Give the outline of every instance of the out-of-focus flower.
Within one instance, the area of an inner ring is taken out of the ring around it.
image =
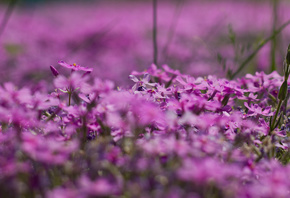
[[[69,188],[56,188],[52,190],[53,191],[48,192],[48,198],[86,198],[86,195],[85,195],[81,193],[77,189]]]
[[[86,176],[84,174],[79,180],[80,191],[86,195],[87,197],[94,196],[105,196],[116,195],[116,194],[119,190],[117,185],[110,182],[107,179],[103,178],[95,179],[97,180],[93,181]]]
[[[27,133],[23,136],[22,150],[26,153],[34,160],[48,164],[62,164],[67,161],[71,153],[78,149],[78,141],[76,140],[67,141],[61,142],[62,141],[57,141],[53,138],[48,138],[42,137],[39,135],[34,135]]]
[[[85,85],[85,83],[87,79],[86,77],[84,78],[81,77],[81,75],[75,72],[73,73],[72,73],[70,77],[67,78],[67,77],[60,75],[56,78],[54,80],[54,84],[56,88],[63,89],[66,91],[71,88],[72,88],[72,90],[79,88],[80,88]]]

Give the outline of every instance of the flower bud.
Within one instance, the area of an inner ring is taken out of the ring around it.
[[[280,100],[285,100],[286,96],[287,96],[288,88],[287,81],[284,81],[281,87],[280,88],[278,96],[279,101]]]
[[[59,73],[56,69],[56,68],[51,65],[50,68],[52,73],[56,78],[59,74]]]

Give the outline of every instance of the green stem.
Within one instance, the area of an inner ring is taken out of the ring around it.
[[[283,113],[286,117],[287,105],[289,98],[289,94],[287,91],[287,95],[285,100],[284,101],[284,109]]]
[[[87,126],[86,115],[84,115],[83,118],[83,122],[82,131],[83,133],[81,139],[82,137],[81,149],[84,150],[87,139]]]
[[[264,46],[270,41],[277,35],[285,28],[290,24],[290,20],[285,23],[270,36],[263,41],[263,42],[259,44],[257,48],[248,56],[248,58],[242,62],[236,72],[233,73],[230,77],[230,79],[232,79],[243,70],[243,69],[255,56],[263,46]]]
[[[156,66],[157,64],[158,53],[157,36],[157,0],[153,0],[153,62]]]
[[[71,104],[72,90],[71,86],[68,90],[69,101],[68,102],[68,106],[72,105]]]
[[[69,99],[68,106],[70,106],[71,102],[71,93],[69,93]]]
[[[276,70],[276,59],[275,59],[277,43],[277,34],[276,36],[275,34],[276,28],[278,20],[278,0],[273,0],[273,25],[272,30],[274,36],[273,37],[271,43],[271,63],[270,72],[272,72]]]
[[[278,116],[281,106],[281,105],[283,101],[284,100],[279,100],[278,106],[274,116],[274,120],[273,118],[272,123],[270,127],[270,133],[269,134],[271,134],[271,133],[274,129],[274,127],[276,124],[276,120]]]

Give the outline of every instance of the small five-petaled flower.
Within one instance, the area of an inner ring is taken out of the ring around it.
[[[78,70],[82,71],[91,72],[93,71],[93,68],[83,67],[79,65],[75,64],[77,63],[69,64],[63,61],[58,61],[58,64],[64,67],[71,69],[75,71],[80,71]]]

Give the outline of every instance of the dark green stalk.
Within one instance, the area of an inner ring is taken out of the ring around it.
[[[286,116],[287,106],[287,105],[289,98],[289,93],[287,93],[286,98],[284,101],[284,108],[283,115]],[[284,120],[284,117],[283,118]]]
[[[261,43],[258,46],[245,60],[241,63],[236,72],[235,72],[228,78],[232,79],[243,70],[246,65],[253,59],[262,47],[263,47],[277,35],[285,28],[290,24],[290,20],[289,20],[277,29],[272,35],[267,38]]]
[[[286,100],[287,102],[288,88],[288,80],[290,72],[290,44],[287,49],[287,52],[285,60],[283,69],[284,71],[284,80],[279,90],[278,97],[279,101],[273,120],[271,117],[270,122],[270,130],[269,135],[271,135],[273,130],[279,125],[282,115],[282,113],[280,116],[278,120],[277,119],[282,103]]]
[[[67,93],[69,94],[69,99],[68,106],[70,106],[71,102],[71,94],[72,96],[71,92]]]
[[[276,35],[272,37],[271,46],[271,63],[270,72],[272,72],[276,70],[276,59],[275,59],[277,43],[277,35]],[[273,25],[272,29],[273,35],[275,34],[273,33],[275,33],[278,20],[278,1],[280,0],[273,0]]]
[[[157,0],[153,0],[153,62],[156,66],[157,65],[158,57],[158,52],[157,35]]]
[[[45,170],[50,180],[52,188],[53,187],[60,186],[62,183],[62,179],[60,175],[58,173],[58,168],[57,170],[54,166],[54,168],[50,168],[46,167]]]
[[[86,115],[84,115],[82,120],[83,122],[82,130],[83,134],[82,132],[82,136],[81,139],[82,137],[81,147],[82,151],[85,147],[85,146],[87,139],[87,124]]]
[[[283,101],[284,100],[279,100],[279,102],[275,113],[274,118],[272,121],[270,128],[270,134],[275,128],[276,122],[278,115],[280,111],[281,105]]]
[[[72,93],[72,89],[71,86],[68,90],[69,101],[68,102],[68,106],[72,105],[71,104]]]
[[[6,26],[12,14],[18,0],[11,0],[4,15],[4,17],[0,25],[0,38],[1,36],[4,32]]]

